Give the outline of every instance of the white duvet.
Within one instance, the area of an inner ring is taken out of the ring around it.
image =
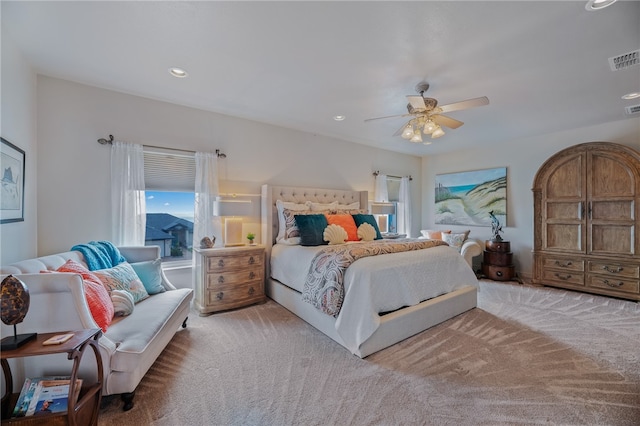
[[[347,347],[352,353],[356,353],[361,345],[376,331],[380,324],[380,313],[393,311],[403,307],[415,305],[425,300],[468,286],[477,286],[477,280],[472,270],[456,250],[447,246],[439,246],[428,249],[361,258],[353,263],[347,270],[344,280],[345,296],[340,313],[336,319],[335,328]],[[289,246],[277,244],[272,247],[271,258],[271,277],[301,293],[312,259],[322,247]]]

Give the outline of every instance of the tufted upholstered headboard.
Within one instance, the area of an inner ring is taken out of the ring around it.
[[[267,272],[269,269],[269,263],[271,247],[275,242],[279,226],[276,207],[276,200],[280,200],[288,202],[303,203],[307,201],[322,203],[329,203],[337,200],[340,204],[349,204],[355,202],[360,202],[360,208],[368,209],[368,191],[360,191],[328,189],[281,186],[274,186],[266,184],[262,186],[261,201],[261,229],[262,235],[261,242],[266,246],[267,256]]]

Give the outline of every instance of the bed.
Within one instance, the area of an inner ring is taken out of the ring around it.
[[[329,315],[303,299],[303,286],[309,263],[319,248],[275,243],[281,227],[278,218],[277,202],[298,204],[315,203],[322,205],[337,203],[366,210],[368,206],[368,191],[359,191],[263,185],[261,197],[262,241],[266,248],[266,290],[267,296],[316,328],[357,356],[363,358],[477,306],[477,280],[472,270],[456,250],[446,246],[360,258],[348,267],[344,276],[345,287],[344,300],[338,313]]]

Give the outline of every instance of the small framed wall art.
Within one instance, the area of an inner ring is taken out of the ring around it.
[[[25,175],[25,152],[5,139],[0,137],[0,171],[1,175],[0,212],[0,223],[4,223],[24,221],[24,197]]]

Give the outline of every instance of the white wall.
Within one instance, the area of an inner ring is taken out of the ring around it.
[[[5,264],[32,257],[36,254],[37,242],[37,212],[36,189],[37,174],[36,107],[36,75],[3,27],[1,37],[1,78],[0,133],[2,137],[25,152],[25,186],[24,221],[0,224],[0,264]]]
[[[259,194],[263,183],[283,185],[369,190],[372,199],[374,184],[373,171],[378,170],[388,174],[413,176],[414,220],[413,232],[417,234],[420,228],[421,190],[421,158],[378,149],[330,138],[102,89],[44,76],[38,76],[38,147],[40,159],[38,166],[38,254],[43,255],[67,250],[75,244],[93,240],[110,239],[110,147],[97,144],[97,139],[113,134],[118,141],[198,151],[213,151],[218,148],[228,156],[220,162],[221,192]],[[246,224],[246,229],[257,224]],[[260,212],[257,202],[255,211]]]
[[[502,238],[510,241],[517,272],[526,279],[531,277],[533,260],[533,195],[531,190],[535,174],[543,162],[561,149],[584,142],[601,141],[615,142],[630,146],[640,151],[640,118],[632,118],[606,124],[539,136],[510,142],[504,145],[487,148],[480,146],[476,149],[423,158],[422,167],[423,182],[422,229],[442,229],[451,228],[456,230],[471,229],[471,236],[483,241],[491,238],[491,228],[462,226],[434,225],[435,210],[435,176],[438,174],[501,167],[507,167],[507,226],[503,228]],[[474,265],[482,261],[482,255],[475,259]]]

